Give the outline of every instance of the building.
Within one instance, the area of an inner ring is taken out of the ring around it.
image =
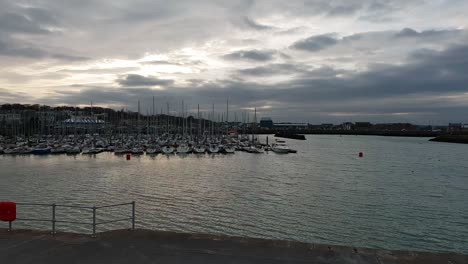
[[[271,118],[267,117],[263,117],[262,119],[261,117],[260,123],[260,127],[263,128],[269,128],[269,129],[273,128],[274,124]]]
[[[66,127],[71,128],[103,128],[106,124],[104,120],[99,119],[95,116],[72,116],[72,117],[63,121],[63,125]]]
[[[354,126],[354,129],[357,130],[365,131],[370,130],[373,128],[372,124],[369,122],[356,122]]]
[[[448,130],[450,132],[457,132],[462,131],[462,123],[449,123]]]
[[[418,126],[408,123],[379,123],[381,124],[376,124],[373,126],[375,130],[382,131],[415,131],[419,130],[418,127]]]
[[[321,130],[332,130],[334,126],[334,124],[330,123],[322,123],[320,126]]]
[[[354,126],[355,125],[351,122],[346,122],[341,124],[341,129],[344,130],[348,131],[353,130]]]

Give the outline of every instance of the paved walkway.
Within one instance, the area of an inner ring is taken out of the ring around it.
[[[124,230],[102,233],[96,238],[85,235],[62,233],[53,236],[45,232],[22,230],[10,232],[4,229],[0,229],[0,263],[46,263],[50,264],[93,263],[205,263],[320,263],[355,264],[360,263],[385,264],[390,263],[441,264],[468,264],[468,257],[454,254],[440,254],[405,252],[396,252],[353,248],[310,244],[293,242],[206,235],[198,235],[142,230],[136,230],[132,231]]]

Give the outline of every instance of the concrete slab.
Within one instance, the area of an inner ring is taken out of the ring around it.
[[[468,264],[468,256],[449,253],[431,253],[358,249],[342,246],[331,246],[285,241],[196,234],[190,234],[144,230],[121,230],[101,233],[95,238],[85,235],[66,233],[59,233],[53,236],[46,232],[26,230],[17,230],[10,232],[4,229],[0,229],[0,263],[47,263],[51,264],[60,263],[171,263],[313,263],[326,264],[330,263],[345,264],[428,264],[437,263]]]

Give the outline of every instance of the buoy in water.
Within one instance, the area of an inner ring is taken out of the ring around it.
[[[363,155],[363,152],[359,152],[358,156],[359,154],[359,158],[360,156],[362,159]]]
[[[131,154],[129,153],[127,154],[126,155],[126,160],[131,160]]]

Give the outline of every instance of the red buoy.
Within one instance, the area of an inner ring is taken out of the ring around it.
[[[126,160],[131,160],[131,155],[132,154],[128,153],[126,155]]]
[[[359,152],[359,157],[363,158],[361,157],[363,157],[363,152]]]
[[[0,202],[0,221],[11,222],[16,220],[16,203],[12,202],[4,201],[2,202]]]

